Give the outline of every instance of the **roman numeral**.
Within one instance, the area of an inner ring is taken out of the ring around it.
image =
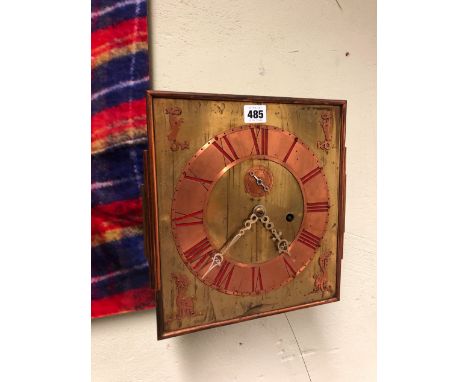
[[[255,133],[254,129],[256,128],[252,127],[250,129],[252,137],[257,155],[268,155],[268,129],[266,128],[259,128],[259,133],[257,134]],[[258,139],[258,135],[260,135],[260,146],[258,140]]]
[[[312,170],[301,178],[302,183],[305,184],[314,177],[320,173],[321,169],[322,168],[318,167]]]
[[[259,292],[263,290],[263,285],[262,281],[261,268],[259,267],[253,267],[252,270],[252,292]]]
[[[283,256],[283,259],[286,270],[288,274],[288,276],[290,276],[294,277],[296,274],[297,273],[293,266],[289,263],[287,259]]]
[[[205,261],[209,260],[210,255],[213,251],[209,242],[206,237],[200,241],[183,253],[185,258],[190,262],[195,269],[199,268],[200,265]]]
[[[321,239],[313,234],[305,230],[303,230],[300,234],[298,240],[298,241],[311,248],[315,250],[316,249],[320,246],[320,243]]]
[[[234,269],[235,268],[234,264],[224,261],[219,270],[212,284],[219,288],[224,282],[223,288],[224,286],[224,289],[228,289]]]
[[[266,129],[261,129],[261,134],[262,150],[262,154],[264,155],[268,155],[268,129],[264,128]]]
[[[184,171],[184,177],[189,180],[200,183],[207,191],[208,189],[206,185],[207,184],[209,185],[213,183],[213,181],[208,180],[201,178],[196,177],[187,175]]]
[[[229,149],[231,153],[231,155],[225,150],[224,149],[218,142],[214,141],[213,144],[230,162],[232,162],[240,158],[238,156],[232,145],[226,135],[220,140],[222,141],[224,140]]]
[[[321,212],[328,211],[329,207],[328,202],[316,202],[312,203],[306,203],[306,211],[309,212]]]
[[[181,216],[174,218],[173,221],[174,221],[176,226],[189,226],[203,224],[203,210],[199,210],[188,214],[179,213]]]
[[[298,140],[298,138],[296,137],[293,142],[288,151],[283,160],[283,161],[285,164],[288,159],[290,155]]]
[[[216,252],[213,250],[210,251],[202,255],[196,263],[192,264],[193,269],[198,270],[196,271],[203,269],[204,267],[212,262],[212,255]]]

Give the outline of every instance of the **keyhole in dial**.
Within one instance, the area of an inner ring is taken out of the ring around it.
[[[292,213],[288,213],[286,216],[286,219],[288,222],[292,222],[294,219],[294,215]]]

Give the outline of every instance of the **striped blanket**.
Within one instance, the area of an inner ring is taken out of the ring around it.
[[[91,259],[92,279],[92,318],[153,307],[154,299],[149,287],[148,266],[143,253],[142,218],[142,203],[139,189],[142,182],[142,153],[146,146],[146,136],[145,93],[149,86],[146,10],[146,0],[92,0],[92,93],[91,97],[92,119],[91,123],[92,133],[92,183],[91,187],[92,199],[92,255]]]

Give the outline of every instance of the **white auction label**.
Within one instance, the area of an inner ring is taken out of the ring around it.
[[[266,105],[244,105],[244,123],[265,123],[266,121]]]

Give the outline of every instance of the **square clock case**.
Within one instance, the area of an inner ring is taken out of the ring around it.
[[[159,339],[307,307],[338,301],[340,297],[340,275],[343,246],[346,172],[345,167],[345,127],[346,101],[297,98],[204,94],[149,91],[147,95],[148,151],[144,153],[145,180],[143,188],[145,251],[149,264],[151,283],[155,293]]]

